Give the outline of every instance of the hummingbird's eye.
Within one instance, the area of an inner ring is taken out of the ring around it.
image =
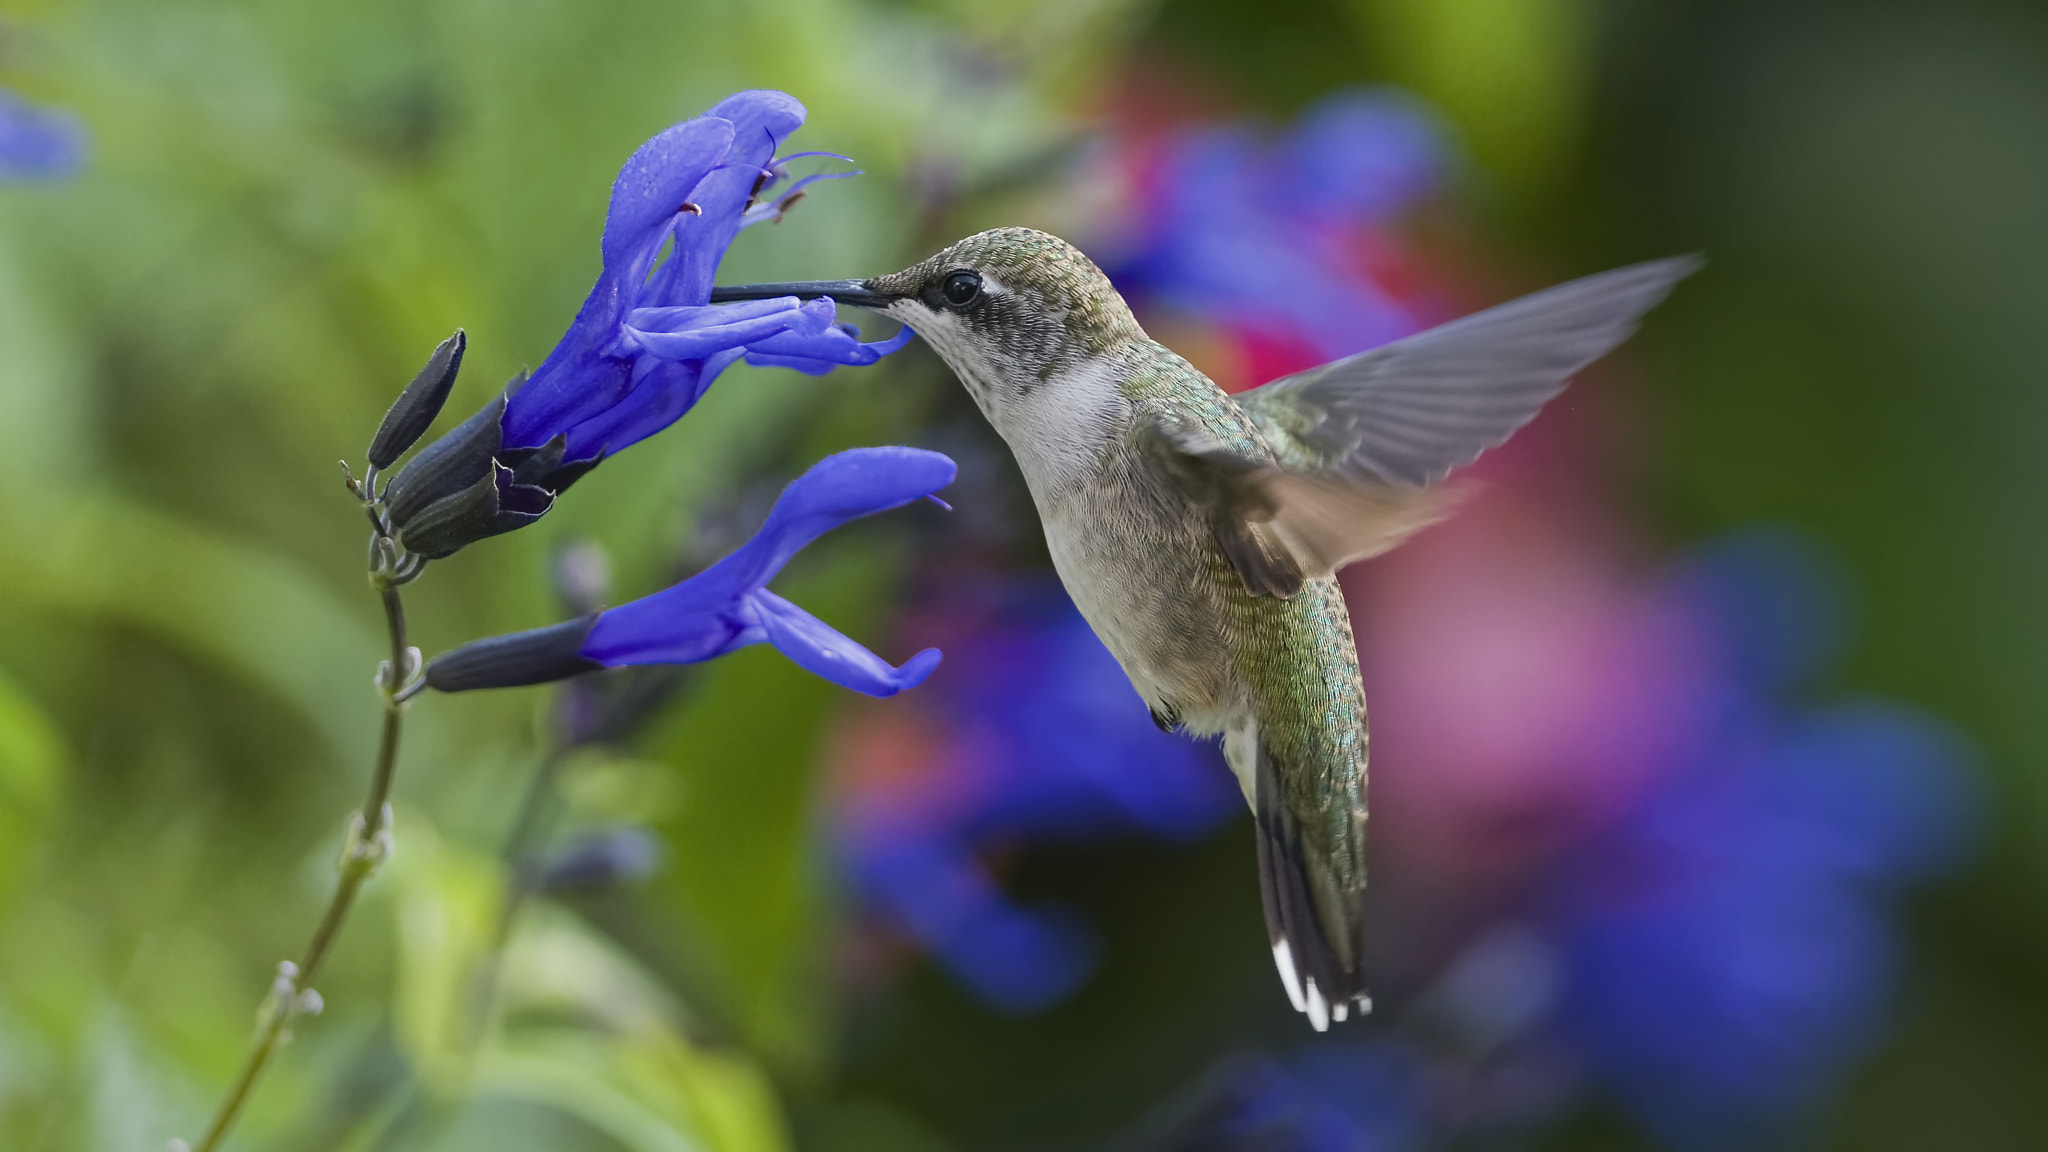
[[[964,308],[978,299],[982,293],[982,278],[978,273],[968,270],[961,270],[950,273],[941,284],[941,296],[947,305],[954,308]]]

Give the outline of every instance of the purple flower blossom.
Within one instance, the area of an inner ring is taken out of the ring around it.
[[[804,121],[805,109],[785,93],[761,90],[736,93],[698,118],[675,125],[648,141],[623,166],[614,188],[601,245],[603,271],[575,320],[555,349],[507,403],[502,421],[504,450],[539,450],[556,436],[564,436],[563,466],[570,469],[623,449],[668,426],[691,408],[722,370],[740,359],[822,373],[839,364],[868,365],[909,339],[907,330],[890,341],[864,344],[850,328],[836,325],[832,301],[783,299],[716,307],[708,303],[716,267],[741,228],[771,218],[817,176],[778,190],[789,170],[774,153]],[[672,245],[667,261],[654,267],[664,245]]]
[[[1791,1134],[1873,1041],[1901,959],[1888,905],[1902,888],[1934,876],[1957,858],[1972,822],[1965,752],[1946,727],[1898,705],[1866,699],[1800,712],[1771,698],[1825,666],[1832,596],[1797,546],[1784,537],[1750,534],[1710,551],[1680,582],[1680,589],[1723,642],[1718,717],[1670,781],[1571,858],[1549,895],[1563,981],[1556,1026],[1583,1054],[1596,1075],[1669,1147],[1681,1150],[1759,1146]]]
[[[655,873],[663,862],[665,845],[653,832],[641,827],[628,825],[584,832],[526,867],[531,874],[524,880],[536,890],[599,889],[643,879]]]
[[[1420,327],[1409,306],[1364,266],[1359,245],[1366,232],[1417,201],[1435,186],[1446,161],[1432,117],[1412,99],[1389,91],[1355,91],[1334,95],[1310,110],[1288,134],[1272,142],[1243,127],[1207,127],[1177,131],[1163,140],[1138,176],[1136,226],[1106,246],[1105,267],[1120,288],[1132,297],[1230,326],[1237,336],[1284,346],[1309,357],[1299,368],[1385,343]]]
[[[800,549],[826,532],[852,520],[902,506],[935,493],[953,481],[954,462],[938,453],[909,448],[872,448],[847,451],[825,459],[789,485],[753,538],[710,568],[662,592],[556,626],[473,642],[436,658],[426,669],[425,684],[445,692],[542,683],[605,667],[698,663],[759,643],[769,643],[798,665],[828,680],[871,696],[888,696],[919,685],[939,663],[940,652],[928,648],[897,668],[764,587]]]
[[[0,180],[57,180],[72,176],[84,165],[89,141],[81,120],[70,111],[39,106],[5,89],[0,89]]]
[[[1908,885],[1929,879],[1957,861],[1974,821],[1964,751],[1946,727],[1896,704],[1861,699],[1810,708],[1786,699],[1824,671],[1842,636],[1839,593],[1804,541],[1784,533],[1743,532],[1686,563],[1658,592],[1708,643],[1671,653],[1675,662],[1702,660],[1691,689],[1701,703],[1658,778],[1600,832],[1583,838],[1551,867],[1531,869],[1515,892],[1487,894],[1469,940],[1416,996],[1391,995],[1374,1032],[1321,1039],[1280,1059],[1236,1059],[1221,1066],[1122,1145],[1138,1149],[1404,1149],[1509,1142],[1591,1090],[1608,1095],[1673,1152],[1785,1147],[1875,1038],[1901,956],[1891,905]],[[1431,897],[1456,899],[1431,876]],[[1397,858],[1385,870],[1415,869]]]
[[[558,495],[604,458],[666,428],[691,409],[723,369],[740,360],[820,374],[837,365],[870,365],[911,338],[908,328],[890,340],[864,344],[851,327],[837,324],[832,300],[787,298],[715,306],[708,304],[715,268],[742,227],[777,217],[818,175],[787,185],[788,162],[774,153],[804,119],[803,105],[779,91],[749,91],[731,96],[700,117],[672,126],[644,144],[624,165],[614,186],[601,243],[602,273],[569,329],[537,370],[457,428],[418,453],[381,494],[392,531],[407,551],[424,560],[446,556],[476,540],[521,527],[543,516]],[[445,399],[459,350],[434,389],[410,390],[393,412],[415,437]],[[411,442],[403,437],[387,454],[394,458]]]
[[[952,657],[951,671],[920,711],[937,731],[922,746],[869,745],[884,769],[867,778],[858,765],[843,765],[838,837],[847,865],[871,910],[924,943],[977,997],[1008,1011],[1035,1011],[1064,999],[1092,970],[1096,947],[1089,926],[1063,908],[1023,909],[1010,902],[981,857],[988,845],[1026,841],[1099,839],[1128,833],[1180,841],[1204,835],[1241,810],[1242,801],[1214,749],[1157,731],[1110,654],[1057,588],[996,589],[981,603],[952,600],[932,607]],[[892,723],[909,715],[891,710]]]
[[[1901,958],[1893,904],[1906,887],[1933,877],[1958,857],[1972,822],[1967,755],[1946,727],[1899,704],[1863,699],[1812,705],[1797,702],[1840,642],[1840,594],[1806,542],[1789,534],[1749,531],[1706,550],[1655,591],[1642,625],[1667,639],[1652,679],[1682,684],[1689,708],[1646,708],[1670,686],[1609,692],[1603,726],[1616,731],[1661,712],[1654,764],[1621,803],[1544,865],[1525,858],[1507,885],[1456,898],[1491,911],[1420,1003],[1440,1031],[1522,1080],[1552,1084],[1552,1103],[1577,1084],[1609,1094],[1665,1146],[1679,1151],[1776,1146],[1793,1135],[1875,1041]],[[1446,901],[1440,866],[1398,858],[1381,871],[1399,885],[1423,871],[1434,900]],[[1541,1092],[1522,1104],[1526,1115],[1547,1111]],[[1459,1112],[1496,1111],[1465,1100]]]
[[[1433,1146],[1423,1110],[1422,1066],[1413,1053],[1395,1045],[1339,1040],[1313,1045],[1282,1058],[1244,1054],[1221,1062],[1115,1143],[1131,1152],[1415,1152]]]

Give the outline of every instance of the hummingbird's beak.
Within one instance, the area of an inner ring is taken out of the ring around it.
[[[788,296],[804,298],[831,297],[835,302],[877,310],[887,308],[897,298],[871,289],[869,280],[850,280],[789,282],[720,287],[712,288],[710,303],[726,303],[770,299]]]

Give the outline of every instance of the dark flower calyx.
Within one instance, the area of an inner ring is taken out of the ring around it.
[[[505,450],[498,453],[497,460],[513,469],[516,483],[545,489],[558,495],[604,460],[605,454],[601,452],[585,460],[564,461],[567,439],[565,434],[559,433],[539,448]]]
[[[383,419],[369,449],[368,460],[378,470],[386,469],[419,439],[431,425],[445,403],[457,377],[466,346],[466,334],[460,329],[438,346],[425,365],[394,402]]]
[[[605,667],[580,652],[597,618],[596,612],[557,625],[475,641],[438,656],[426,666],[424,677],[428,686],[443,692],[535,685],[565,679]]]
[[[494,461],[475,483],[422,509],[398,529],[400,543],[410,552],[430,560],[444,558],[471,542],[526,526],[544,514],[552,505],[554,494],[544,489],[516,483],[513,471]]]
[[[387,515],[394,528],[402,528],[430,505],[462,492],[490,474],[494,456],[501,444],[500,420],[506,400],[501,394],[464,422],[425,448],[394,477],[384,494]]]

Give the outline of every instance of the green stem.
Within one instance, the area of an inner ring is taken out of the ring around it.
[[[399,747],[405,702],[399,697],[410,669],[404,614],[397,585],[379,581],[378,586],[386,616],[391,652],[390,661],[379,682],[384,702],[383,730],[367,796],[361,809],[351,816],[349,838],[341,858],[337,888],[295,970],[283,972],[262,1012],[258,1035],[242,1068],[195,1152],[215,1152],[238,1116],[260,1078],[287,1037],[291,1020],[308,1007],[303,998],[320,972],[361,887],[388,852],[388,804]]]

